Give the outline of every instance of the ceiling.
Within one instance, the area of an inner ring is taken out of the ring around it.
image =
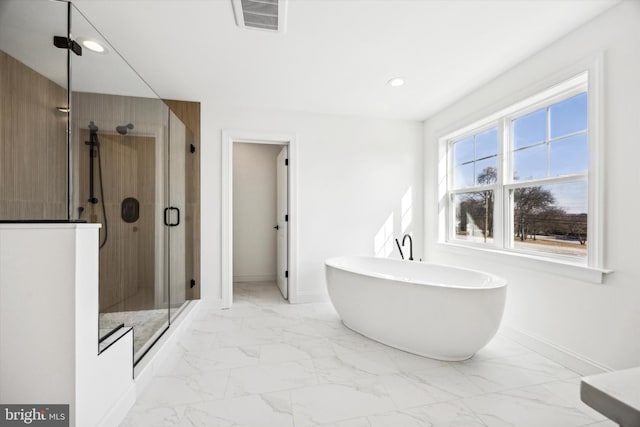
[[[423,120],[614,5],[618,0],[333,0],[288,0],[287,30],[283,34],[237,28],[234,21],[231,0],[74,0],[75,5],[161,97],[205,102],[214,106],[300,111],[399,119]],[[385,83],[394,76],[404,76],[405,86],[392,88]]]

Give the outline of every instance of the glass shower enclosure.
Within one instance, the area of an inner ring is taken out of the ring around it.
[[[0,58],[3,101],[0,122],[13,133],[0,132],[0,158],[2,185],[0,196],[0,220],[39,221],[61,220],[102,224],[99,235],[99,350],[106,348],[122,328],[133,327],[136,364],[166,330],[188,301],[194,271],[193,228],[194,170],[193,133],[120,55],[102,34],[70,3],[45,0],[3,0],[0,6]],[[20,108],[8,114],[5,87]],[[68,42],[68,48],[53,45],[55,35]],[[31,80],[15,84],[26,76]],[[40,114],[44,119],[38,120],[33,114]]]

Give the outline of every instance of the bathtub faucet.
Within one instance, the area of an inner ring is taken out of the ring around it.
[[[402,248],[398,239],[399,238],[395,238],[395,241],[400,254],[402,260],[404,260],[404,255],[402,249]]]
[[[415,260],[413,258],[413,245],[412,238],[409,234],[405,234],[403,237],[402,242],[402,246],[406,245],[405,244],[405,241],[408,237],[409,239],[409,250],[410,248],[409,256],[409,260],[411,261]]]

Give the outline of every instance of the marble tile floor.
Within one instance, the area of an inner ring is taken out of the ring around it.
[[[343,326],[330,303],[290,305],[283,301],[274,283],[235,284],[235,303],[231,310],[201,309],[196,318],[142,394],[121,425],[125,427],[201,426],[328,427],[501,426],[561,427],[582,426],[607,427],[616,425],[580,402],[578,374],[500,335],[470,360],[462,362],[442,362],[417,356],[391,348],[366,338]]]

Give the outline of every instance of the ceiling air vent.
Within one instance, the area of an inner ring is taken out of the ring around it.
[[[276,32],[284,32],[286,20],[286,4],[287,0],[231,0],[233,7],[236,24],[242,28],[246,28],[264,30]]]

